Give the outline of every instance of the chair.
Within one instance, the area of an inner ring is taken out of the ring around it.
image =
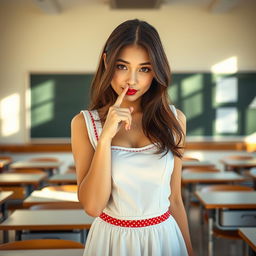
[[[24,187],[18,186],[1,186],[0,189],[0,191],[12,191],[13,193],[9,199],[16,200],[24,200],[26,195],[26,192]]]
[[[76,173],[76,169],[74,168],[69,167],[65,172],[66,173]]]
[[[3,244],[0,245],[0,250],[23,250],[42,249],[65,249],[80,248],[84,248],[84,245],[78,242],[70,240],[56,239],[34,239],[32,240],[27,240],[11,242]]]
[[[66,173],[76,173],[76,171],[75,164],[70,164],[65,172]]]
[[[77,192],[78,186],[76,185],[59,185],[57,186],[47,186],[42,189],[42,191],[56,191],[71,192]]]
[[[29,209],[34,210],[46,210],[69,209],[83,209],[83,206],[78,202],[64,202],[62,203],[53,203],[39,204],[31,206]]]
[[[181,171],[184,173],[215,173],[220,172],[220,170],[214,167],[209,167],[205,168],[207,167],[204,168],[200,167],[202,168],[198,167],[200,168],[185,168]]]
[[[37,161],[36,162],[38,161],[51,162],[59,162],[59,159],[58,158],[50,157],[41,157],[37,158],[32,158],[28,160],[33,162]]]
[[[72,164],[67,167],[70,169],[76,170],[74,169],[76,169],[75,164]]]
[[[184,161],[199,161],[199,159],[191,157],[185,156],[181,159]]]
[[[253,159],[253,156],[251,155],[230,155],[226,156],[222,158],[221,157],[221,161],[223,159],[227,159],[242,160],[248,160]]]
[[[219,184],[217,185],[212,185],[206,186],[201,189],[202,192],[217,191],[253,191],[253,188],[239,185],[229,185],[223,184]]]
[[[0,160],[8,160],[12,162],[13,160],[14,159],[10,156],[0,155]]]
[[[20,173],[35,174],[46,174],[45,172],[40,169],[31,169],[25,168],[27,169],[12,169],[8,170],[7,174],[8,173]]]

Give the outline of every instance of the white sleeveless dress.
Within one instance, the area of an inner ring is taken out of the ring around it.
[[[112,174],[112,190],[110,198],[106,207],[103,212],[117,219],[130,220],[136,220],[152,218],[164,214],[168,209],[170,205],[169,196],[171,192],[170,187],[170,181],[174,163],[173,153],[169,151],[163,158],[158,154],[153,154],[157,149],[154,143],[140,148],[130,148],[118,146],[111,146]],[[104,221],[101,217],[96,217],[89,231],[87,238],[83,256],[186,256],[188,255],[185,243],[181,232],[178,225],[172,215],[168,219],[158,224],[144,227],[123,227],[114,225]],[[97,142],[102,130],[101,123],[93,120],[99,120],[99,116],[97,110],[82,110],[88,130],[90,141],[95,150]],[[174,104],[170,106],[177,118],[177,113]]]

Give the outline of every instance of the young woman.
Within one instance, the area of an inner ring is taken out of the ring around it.
[[[173,105],[169,103],[168,90],[171,75],[169,65],[156,29],[145,21],[136,19],[123,22],[112,32],[104,47],[91,89],[91,102],[88,110],[83,110],[72,119],[71,126],[71,136],[72,150],[76,167],[78,188],[78,198],[88,215],[96,217],[89,231],[85,247],[84,256],[192,256],[193,252],[191,244],[187,219],[181,195],[181,174],[182,158],[184,151],[186,128],[186,119],[184,114]]]

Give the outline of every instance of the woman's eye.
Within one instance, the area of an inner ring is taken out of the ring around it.
[[[144,71],[143,72],[147,73],[151,71],[151,69],[147,67],[142,67],[144,68],[140,68]]]
[[[121,64],[117,64],[116,66],[118,70],[119,68],[121,70],[125,68],[125,66]]]
[[[117,69],[122,70],[126,70],[127,69],[125,65],[119,64],[117,64],[116,67]],[[141,68],[142,72],[143,72],[147,73],[151,71],[151,69],[147,67],[143,67]]]

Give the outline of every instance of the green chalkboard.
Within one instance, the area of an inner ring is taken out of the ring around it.
[[[192,136],[210,136],[226,138],[231,137],[245,136],[256,132],[256,73],[244,73],[239,73],[222,75],[218,75],[210,73],[186,73],[174,74],[169,94],[177,108],[181,109],[185,114],[187,119],[187,135]]]
[[[31,74],[30,80],[31,110],[30,112],[31,124],[30,134],[31,138],[70,138],[70,123],[73,116],[83,109],[86,109],[89,101],[89,91],[92,78],[92,74]]]
[[[190,136],[214,137],[218,136],[223,138],[250,135],[256,131],[256,72],[245,72],[228,75],[217,75],[210,73],[200,73],[174,73],[172,76],[172,82],[168,92],[172,101],[178,108],[184,112],[187,118],[187,135]],[[30,75],[30,91],[31,103],[30,120],[31,124],[30,135],[31,139],[53,139],[70,138],[70,124],[72,117],[83,109],[86,109],[89,103],[89,93],[93,74],[36,74],[34,73]]]

